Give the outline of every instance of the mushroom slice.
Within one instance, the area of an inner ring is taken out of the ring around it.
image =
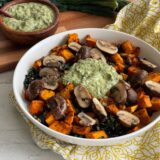
[[[91,48],[86,46],[82,46],[77,53],[77,59],[80,60],[78,59],[83,59],[90,58],[90,52]]]
[[[94,126],[92,125],[96,124],[96,120],[89,116],[83,112],[80,112],[78,115],[78,116],[80,119],[79,123],[84,126]]]
[[[146,81],[145,84],[145,85],[149,91],[149,92],[151,95],[160,96],[160,83],[149,80],[150,81]]]
[[[42,80],[44,83],[44,88],[54,90],[58,87],[58,83],[57,78],[54,77],[56,76],[45,76],[47,77],[43,77]]]
[[[131,127],[136,125],[140,123],[140,119],[136,116],[132,114],[129,112],[121,110],[122,111],[118,111],[116,114],[121,122],[122,122],[123,125],[127,127]]]
[[[106,63],[106,59],[103,54],[99,49],[95,48],[94,48],[90,50],[90,57],[94,59],[101,60]]]
[[[120,82],[116,84],[116,85],[111,88],[110,93],[111,98],[113,98],[115,102],[119,104],[123,104],[126,103],[127,97],[127,93],[126,88],[123,82]]]
[[[132,104],[136,103],[137,99],[137,94],[135,90],[131,88],[127,90],[127,102],[131,103]]]
[[[59,68],[64,64],[65,64],[66,61],[65,60],[63,57],[54,55],[50,55],[45,57],[44,57],[43,61],[43,65],[49,67],[55,67]]]
[[[32,81],[29,85],[29,86],[27,90],[28,99],[31,100],[35,99],[39,94],[42,89],[44,88],[44,84],[42,80],[36,80]]]
[[[97,40],[96,43],[97,48],[106,53],[110,54],[114,54],[118,52],[118,47],[111,43],[106,41],[101,40]]]
[[[78,103],[80,107],[84,108],[88,108],[91,103],[91,96],[87,89],[86,90],[83,86],[79,85],[80,86],[76,86],[74,90],[74,93],[76,97]]]
[[[99,101],[97,98],[93,98],[92,100],[93,102],[93,106],[92,104],[93,108],[93,109],[95,112],[96,113],[100,115],[102,115],[106,117],[107,115],[107,113],[104,107]]]
[[[67,104],[64,98],[58,95],[54,96],[50,98],[46,101],[46,103],[49,109],[50,107],[51,111],[55,118],[57,120],[61,119],[65,117],[65,115],[67,108]]]
[[[129,80],[131,84],[133,87],[137,87],[143,85],[148,75],[148,72],[145,70],[141,70],[136,73],[130,76]]]
[[[39,76],[42,77],[48,77],[46,76],[50,77],[48,76],[53,76],[58,79],[60,76],[60,74],[57,68],[53,68],[45,67],[41,69],[39,73]]]
[[[144,69],[148,71],[152,71],[157,68],[157,65],[154,64],[143,58],[140,58],[140,66]]]
[[[76,42],[72,42],[68,44],[68,47],[74,51],[78,52],[81,47],[81,45]]]

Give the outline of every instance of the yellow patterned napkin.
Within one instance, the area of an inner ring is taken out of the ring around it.
[[[33,139],[38,146],[43,149],[49,149],[63,156],[67,160],[160,160],[160,122],[155,125],[151,130],[147,132],[142,136],[137,137],[123,144],[115,145],[111,146],[97,147],[87,147],[68,144],[64,143],[47,135],[26,119],[30,127]],[[120,11],[114,24],[106,27],[112,29],[121,31],[129,33],[141,38],[142,39],[151,44],[155,47],[160,50],[160,0],[138,0],[128,5]],[[16,106],[23,116],[24,116],[17,104]],[[14,98],[12,95],[12,101]],[[54,156],[53,159],[54,160]]]

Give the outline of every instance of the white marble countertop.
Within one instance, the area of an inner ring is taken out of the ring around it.
[[[12,90],[12,81],[13,71],[10,72],[0,73],[0,160],[63,160],[63,158],[55,153],[51,151],[47,150],[42,150],[36,146],[32,140],[30,133],[29,128],[21,116],[16,109],[14,105],[10,103],[9,96],[9,94]]]

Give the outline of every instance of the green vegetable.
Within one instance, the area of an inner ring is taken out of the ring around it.
[[[118,121],[117,117],[116,117],[112,115],[108,115],[106,120],[102,123],[101,123],[99,127],[100,127],[100,130],[104,130],[107,134],[108,135],[110,136],[108,137],[114,137],[124,135],[128,133],[129,129],[125,127]]]
[[[34,68],[32,68],[27,72],[29,73],[25,76],[24,85],[25,89],[27,89],[31,81],[36,80],[34,79],[39,79],[40,78],[39,75],[39,71]]]

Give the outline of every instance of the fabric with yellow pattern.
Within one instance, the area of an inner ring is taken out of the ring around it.
[[[160,160],[160,122],[158,123],[150,130],[143,135],[135,138],[125,143],[111,146],[95,147],[80,146],[68,144],[51,137],[47,135],[42,131],[25,118],[28,123],[30,127],[33,139],[38,146],[43,149],[49,149],[63,156],[64,159],[69,160]],[[129,4],[120,11],[114,24],[104,27],[110,29],[117,30],[131,34],[136,36],[144,40],[152,45],[160,51],[160,0],[138,0],[133,3]],[[17,105],[16,105],[21,114],[25,117],[23,113]],[[14,98],[12,95],[12,101]]]

